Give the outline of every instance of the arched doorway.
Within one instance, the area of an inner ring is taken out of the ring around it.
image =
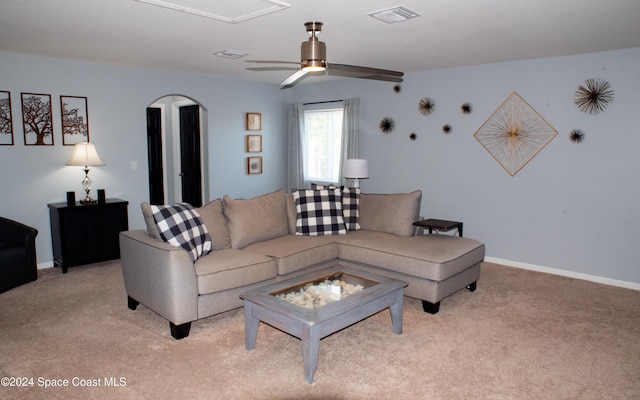
[[[179,202],[187,202],[196,207],[202,206],[204,199],[208,198],[208,185],[207,118],[207,111],[200,103],[193,99],[182,95],[167,95],[152,102],[147,109],[147,135],[149,179],[149,200],[151,204],[173,204]]]

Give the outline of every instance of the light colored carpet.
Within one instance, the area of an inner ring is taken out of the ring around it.
[[[388,309],[322,340],[315,384],[305,383],[300,340],[261,323],[255,351],[245,351],[243,313],[239,309],[193,323],[190,336],[179,342],[170,337],[168,322],[141,305],[136,311],[128,310],[120,266],[117,261],[72,268],[64,275],[57,269],[40,271],[39,280],[0,294],[0,376],[33,378],[33,387],[0,387],[0,399],[372,399],[640,399],[640,292],[588,282],[484,263],[477,292],[462,291],[444,300],[437,316],[423,313],[420,301],[405,298],[403,335],[393,334]],[[69,387],[40,387],[45,379],[67,379]],[[75,387],[73,378],[87,379],[101,387]],[[116,381],[120,386],[105,386]]]

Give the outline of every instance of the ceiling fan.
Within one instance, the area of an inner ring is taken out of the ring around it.
[[[258,71],[276,71],[291,70],[296,71],[283,81],[280,85],[282,89],[290,88],[307,76],[330,75],[395,82],[402,82],[403,72],[367,67],[342,64],[326,63],[326,47],[324,42],[318,40],[317,36],[322,29],[323,22],[308,22],[304,24],[307,32],[310,36],[308,41],[302,43],[301,50],[301,62],[263,60],[246,60],[246,62],[268,64],[295,64],[300,66],[296,68],[290,67],[261,67],[247,68],[247,70]]]

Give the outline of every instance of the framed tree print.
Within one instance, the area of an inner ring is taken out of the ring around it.
[[[0,91],[0,145],[14,145],[13,132],[13,126],[11,104],[10,92],[6,91]]]
[[[87,97],[65,96],[60,96],[61,113],[62,123],[62,133],[63,145],[75,145],[76,143],[89,142],[89,129],[88,122]]]
[[[253,112],[249,112],[247,113],[246,114],[246,130],[254,131],[258,131],[262,129],[262,120],[261,113]]]
[[[256,156],[254,157],[248,157],[247,160],[247,173],[250,174],[261,174],[262,172],[262,157],[260,156]]]
[[[24,134],[25,145],[54,145],[51,105],[51,96],[46,94],[21,93]]]
[[[247,135],[246,151],[251,153],[258,152],[262,152],[262,135]]]

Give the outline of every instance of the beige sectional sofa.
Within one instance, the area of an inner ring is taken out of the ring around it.
[[[475,290],[485,252],[484,245],[476,240],[446,235],[416,235],[413,224],[420,216],[421,191],[395,194],[359,194],[359,230],[352,230],[344,234],[309,236],[296,234],[297,211],[292,195],[281,190],[251,199],[217,199],[197,209],[211,237],[212,251],[193,262],[187,251],[163,241],[159,236],[149,204],[141,205],[148,229],[122,232],[120,236],[121,261],[129,308],[135,310],[140,302],[169,321],[172,336],[177,339],[187,337],[191,322],[243,306],[239,295],[255,287],[339,263],[346,266],[400,279],[409,283],[404,295],[422,300],[425,312],[436,313],[442,299],[464,288]]]

